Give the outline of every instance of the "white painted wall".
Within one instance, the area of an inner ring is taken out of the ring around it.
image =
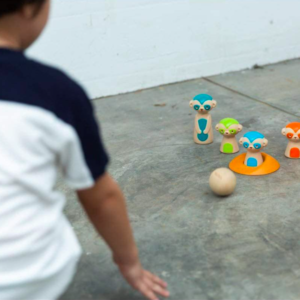
[[[295,0],[54,0],[51,21],[45,33],[29,52],[33,56],[60,67],[77,79],[85,86],[92,98],[126,92],[173,82],[248,68],[256,64],[267,64],[300,56],[300,0]]]

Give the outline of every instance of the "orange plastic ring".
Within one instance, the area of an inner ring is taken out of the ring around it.
[[[258,176],[270,174],[277,171],[280,167],[279,163],[276,159],[269,155],[265,153],[262,153],[263,159],[264,160],[263,164],[257,167],[249,167],[244,164],[245,159],[246,157],[246,153],[243,153],[232,160],[229,165],[229,168],[233,171],[239,174],[251,176]]]

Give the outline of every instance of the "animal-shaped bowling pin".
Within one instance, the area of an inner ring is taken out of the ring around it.
[[[246,133],[239,141],[242,146],[246,149],[247,149],[247,153],[245,159],[244,164],[249,167],[257,167],[263,164],[263,157],[260,151],[265,147],[267,146],[268,142],[268,141],[264,136],[264,135],[260,133],[255,131],[251,131],[251,132]]]
[[[223,153],[227,154],[231,154],[239,152],[239,145],[236,139],[236,135],[240,132],[242,131],[243,127],[238,121],[232,118],[225,118],[220,121],[215,127],[218,132],[223,135],[223,139],[221,143],[220,151]]]
[[[209,144],[213,142],[213,135],[212,120],[211,116],[209,112],[216,107],[217,103],[210,95],[204,94],[199,94],[193,98],[190,102],[190,107],[194,109],[197,113],[195,118],[194,135],[194,142],[198,144]]]
[[[285,152],[285,156],[289,158],[298,159],[300,158],[300,122],[294,122],[289,124],[284,128],[282,130],[282,134],[287,137],[289,141]]]

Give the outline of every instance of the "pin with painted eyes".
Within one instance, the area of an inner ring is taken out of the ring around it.
[[[294,122],[289,124],[284,128],[282,129],[282,133],[288,140],[288,144],[285,152],[285,156],[289,158],[295,159],[299,159],[300,157],[300,122]]]
[[[216,125],[215,129],[223,136],[220,148],[220,152],[227,154],[231,154],[239,152],[239,145],[236,139],[236,135],[240,132],[242,131],[243,127],[236,119],[230,118],[226,118],[222,120]]]
[[[276,171],[280,168],[280,164],[276,159],[269,155],[260,151],[268,145],[268,140],[260,132],[252,131],[247,133],[240,139],[239,143],[245,148],[247,152],[242,154],[238,156],[232,160],[229,166],[231,170],[237,173],[245,175],[266,175],[272,173]]]
[[[245,159],[244,164],[249,167],[256,167],[260,166],[263,162],[263,157],[260,151],[263,148],[267,146],[268,142],[268,141],[261,133],[252,131],[245,134],[240,140],[240,144],[246,149],[247,149],[247,154]]]
[[[204,94],[199,94],[193,98],[190,102],[190,107],[197,112],[195,117],[194,130],[194,142],[198,144],[209,144],[213,142],[213,138],[212,119],[210,113],[211,110],[216,107],[217,103],[210,95]]]
[[[254,146],[255,149],[260,149],[261,148],[261,144],[259,143],[255,143]]]

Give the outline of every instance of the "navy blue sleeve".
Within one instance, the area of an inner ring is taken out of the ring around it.
[[[76,84],[76,96],[72,100],[72,125],[77,133],[80,140],[86,163],[92,175],[94,180],[96,180],[103,175],[106,170],[109,160],[108,156],[105,149],[101,138],[100,129],[99,125],[95,117],[94,109],[91,102],[82,88]]]
[[[48,94],[46,105],[47,104],[51,103],[51,108],[48,110],[52,110],[59,118],[68,123],[74,128],[79,138],[86,163],[91,173],[94,180],[98,179],[106,170],[109,160],[108,156],[105,150],[101,137],[99,124],[95,118],[93,106],[84,89],[67,75],[63,72],[55,68],[36,63],[37,68],[42,70],[36,71],[35,74],[39,74],[43,71],[43,82],[40,83],[41,89],[41,96],[42,94],[44,99],[47,92]],[[46,83],[46,78],[49,81]]]
[[[109,159],[103,145],[98,124],[95,118],[92,104],[82,87],[74,81],[62,71],[27,58],[22,52],[5,49],[0,49],[0,99],[16,102],[41,108],[56,115],[59,119],[72,126],[78,135],[81,145],[86,163],[94,180],[98,179],[105,172]]]

